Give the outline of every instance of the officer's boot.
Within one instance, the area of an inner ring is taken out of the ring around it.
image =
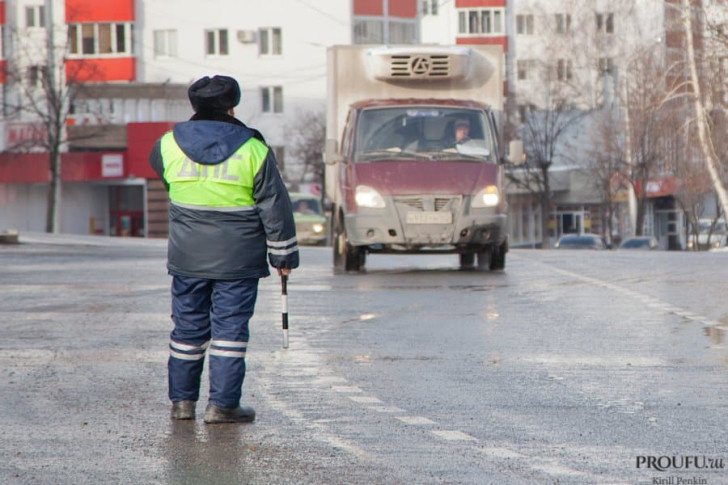
[[[255,418],[255,411],[252,407],[246,406],[241,406],[229,408],[220,407],[210,403],[207,406],[204,416],[204,422],[209,424],[224,423],[246,423],[253,422]]]
[[[171,418],[178,420],[190,420],[195,419],[196,402],[187,400],[188,401],[181,401],[173,402],[171,413]]]

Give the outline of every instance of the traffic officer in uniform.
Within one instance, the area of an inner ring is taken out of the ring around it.
[[[172,278],[172,318],[174,325],[169,344],[169,397],[172,402],[171,416],[175,419],[194,419],[205,355],[209,354],[210,394],[204,417],[205,423],[250,422],[256,418],[254,408],[239,405],[245,373],[245,357],[249,336],[248,323],[254,312],[259,278],[269,276],[268,262],[281,274],[287,274],[300,263],[291,202],[277,167],[274,155],[259,132],[250,128],[234,117],[234,107],[240,103],[241,91],[236,79],[219,75],[200,79],[190,86],[188,94],[195,113],[189,121],[177,124],[157,141],[150,155],[150,164],[167,186],[170,201],[169,208],[168,270]]]

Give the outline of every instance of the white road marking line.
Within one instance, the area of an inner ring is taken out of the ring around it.
[[[370,410],[382,413],[403,413],[406,411],[405,410],[395,406],[367,406],[366,408]]]
[[[460,431],[450,430],[433,430],[429,432],[443,439],[450,441],[478,441],[475,437]]]
[[[367,403],[371,404],[376,403],[381,403],[383,402],[379,399],[375,397],[371,396],[348,396],[349,399],[355,402],[360,403]]]
[[[343,393],[359,393],[363,392],[362,389],[357,386],[332,386],[332,390],[336,392]]]
[[[407,424],[414,425],[434,425],[438,423],[429,419],[425,417],[415,416],[396,416],[395,418]]]
[[[319,376],[313,380],[314,383],[319,384],[347,383],[347,379],[339,376]]]
[[[475,449],[489,456],[500,458],[517,459],[527,458],[527,456],[507,448],[499,447],[487,447],[483,448],[477,448]]]
[[[682,317],[683,318],[700,323],[706,326],[713,326],[713,321],[705,316],[693,313],[685,309],[671,305],[659,299],[618,285],[593,278],[584,276],[570,271],[558,268],[550,264],[538,261],[530,260],[534,263],[549,267],[555,272],[599,286],[611,289],[643,302],[649,307]]]
[[[544,472],[550,475],[560,475],[576,477],[577,476],[585,476],[589,474],[575,469],[560,465],[558,463],[556,460],[543,460],[543,462],[538,464],[531,465],[532,469]]]

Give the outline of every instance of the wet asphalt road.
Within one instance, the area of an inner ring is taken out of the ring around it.
[[[171,422],[166,394],[166,364],[170,306],[164,242],[30,235],[25,244],[0,248],[0,483],[666,483],[728,483],[728,469],[654,470],[635,466],[639,456],[695,456],[728,460],[728,431],[725,329],[728,325],[728,253],[511,251],[504,274],[457,270],[455,256],[372,256],[365,275],[332,275],[328,248],[303,248],[303,268],[293,273],[289,286],[291,348],[281,350],[278,278],[262,280],[247,360],[244,402],[255,407],[259,417],[253,425],[204,425],[200,413],[196,422]]]

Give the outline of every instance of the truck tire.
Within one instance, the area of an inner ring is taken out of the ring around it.
[[[507,249],[507,241],[504,241],[501,245],[493,246],[491,250],[490,260],[489,267],[491,271],[504,270],[505,266],[506,255]]]
[[[459,256],[460,269],[469,269],[473,267],[475,260],[475,253],[460,253]]]
[[[365,262],[365,255],[362,249],[351,245],[347,240],[345,228],[343,220],[343,215],[339,215],[335,220],[332,243],[333,247],[334,263],[334,268],[336,272],[361,271]]]
[[[477,268],[483,270],[490,269],[490,265],[492,254],[492,248],[488,247],[476,253],[477,263]]]

